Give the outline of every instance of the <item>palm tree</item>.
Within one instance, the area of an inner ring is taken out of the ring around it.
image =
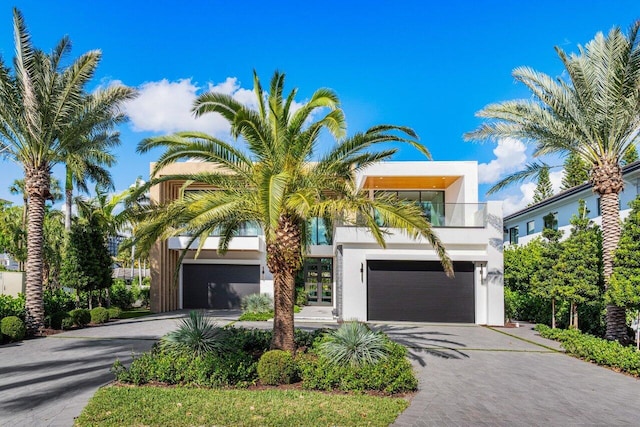
[[[13,14],[16,54],[13,73],[0,58],[0,147],[9,157],[23,166],[28,206],[26,281],[26,318],[29,331],[34,334],[43,327],[42,273],[43,267],[43,224],[45,212],[45,202],[50,196],[51,169],[54,165],[65,161],[65,155],[69,150],[69,145],[78,141],[80,136],[88,134],[92,127],[82,118],[91,116],[90,112],[104,109],[103,104],[88,102],[84,94],[84,87],[92,78],[101,57],[100,51],[91,51],[82,55],[65,68],[61,65],[71,47],[70,40],[65,36],[48,55],[33,46],[21,13],[15,8]],[[107,92],[132,94],[131,90],[125,87],[113,86],[103,91]],[[117,105],[110,105],[116,115]],[[78,138],[70,138],[75,134]]]
[[[258,78],[254,72],[254,92],[257,102],[257,110],[251,109],[227,95],[216,93],[203,94],[195,102],[194,111],[197,116],[213,113],[221,114],[231,125],[232,137],[246,141],[246,150],[206,134],[195,132],[183,132],[172,135],[147,139],[139,143],[138,150],[142,153],[157,147],[167,148],[156,163],[154,174],[166,166],[180,160],[193,159],[211,162],[220,167],[215,172],[166,176],[153,180],[151,184],[175,179],[206,184],[214,190],[185,193],[182,197],[166,206],[155,207],[148,214],[147,221],[141,225],[138,240],[142,246],[149,247],[159,238],[182,234],[192,235],[191,244],[199,237],[201,247],[211,231],[219,230],[221,235],[218,252],[225,253],[233,237],[244,223],[251,221],[261,224],[266,238],[267,266],[273,275],[275,308],[272,347],[291,351],[295,349],[293,316],[295,275],[301,266],[307,245],[307,225],[310,219],[318,217],[344,221],[357,220],[368,228],[381,246],[385,246],[384,233],[376,222],[376,214],[389,226],[399,228],[412,237],[428,239],[440,257],[447,272],[453,271],[445,249],[418,207],[388,196],[371,201],[366,194],[357,192],[355,175],[361,169],[391,157],[397,150],[393,148],[376,149],[379,144],[391,142],[407,143],[429,157],[427,149],[416,141],[416,134],[409,128],[387,125],[377,126],[344,140],[345,120],[336,94],[329,89],[319,89],[299,109],[294,110],[295,88],[284,98],[284,74],[277,72],[273,75],[268,94],[264,92]],[[319,137],[324,130],[340,141],[328,153],[318,157]]]
[[[639,141],[640,125],[640,48],[638,44],[639,20],[631,28],[627,36],[618,28],[613,28],[606,37],[600,32],[584,47],[580,46],[578,54],[567,54],[557,46],[556,50],[565,68],[567,78],[556,79],[527,67],[516,68],[513,73],[515,79],[526,85],[532,93],[532,99],[508,101],[487,106],[477,114],[489,120],[472,132],[465,134],[467,140],[483,140],[509,137],[520,138],[535,145],[535,156],[554,155],[566,156],[575,155],[589,167],[589,179],[594,192],[601,197],[603,242],[603,263],[606,286],[613,270],[613,252],[617,246],[620,234],[619,211],[619,196],[624,184],[621,171],[621,162],[626,152]],[[607,310],[607,339],[623,339],[626,334],[625,313],[624,308],[608,305]],[[535,175],[546,166],[534,163],[524,171],[507,178],[496,185],[492,190],[498,190],[506,185]]]

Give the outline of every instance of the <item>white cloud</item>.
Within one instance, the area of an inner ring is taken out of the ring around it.
[[[519,186],[517,193],[505,197],[503,201],[503,211],[505,215],[508,215],[524,208],[532,202],[537,184],[536,182],[528,182]],[[560,191],[561,183],[564,173],[564,171],[550,172],[550,179],[552,186],[554,195]]]
[[[176,81],[163,80],[145,83],[138,88],[139,96],[126,104],[125,110],[130,118],[132,126],[135,131],[146,131],[167,133],[188,130],[202,131],[219,136],[228,135],[230,127],[227,121],[217,114],[207,114],[196,119],[191,111],[195,100],[201,90],[199,86],[190,79],[183,79]],[[228,77],[225,81],[217,84],[209,83],[206,90],[231,95],[237,100],[250,106],[256,106],[255,96],[251,90],[241,88],[236,77]]]
[[[494,183],[507,174],[518,171],[523,169],[525,165],[527,157],[525,152],[527,147],[519,140],[512,138],[504,138],[499,141],[497,146],[493,151],[496,157],[488,163],[482,163],[478,165],[478,176],[480,184]]]

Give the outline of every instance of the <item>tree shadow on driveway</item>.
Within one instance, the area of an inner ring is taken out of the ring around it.
[[[377,325],[372,325],[374,330],[383,332],[389,336],[392,340],[406,347],[408,351],[408,356],[422,366],[426,366],[425,355],[433,356],[446,359],[463,359],[471,357],[462,350],[467,345],[456,340],[457,335],[438,331],[427,331],[423,327],[408,325],[401,325],[379,324]]]

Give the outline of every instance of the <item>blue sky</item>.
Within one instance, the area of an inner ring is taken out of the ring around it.
[[[138,88],[142,95],[127,108],[132,120],[121,128],[122,145],[116,151],[119,161],[112,171],[117,189],[123,190],[138,177],[148,178],[149,164],[159,153],[135,154],[136,143],[147,136],[197,128],[222,136],[227,128],[212,115],[196,123],[188,111],[194,96],[214,87],[247,101],[254,68],[266,83],[275,69],[286,72],[288,88],[299,87],[298,101],[305,101],[317,87],[331,87],[341,98],[350,134],[376,124],[387,123],[410,126],[415,129],[436,160],[476,160],[480,163],[481,199],[490,183],[523,166],[531,152],[515,140],[493,145],[463,142],[462,134],[481,123],[473,114],[488,103],[529,96],[522,86],[515,84],[510,72],[517,66],[526,65],[555,76],[563,71],[554,49],[556,45],[571,53],[598,33],[619,25],[625,29],[640,16],[640,1],[452,1],[444,2],[422,1],[250,1],[240,2],[218,1],[50,1],[14,1],[24,15],[35,45],[48,52],[65,33],[73,42],[72,58],[90,49],[101,49],[104,55],[93,84],[97,86],[116,81]],[[0,54],[8,62],[13,56],[12,10],[5,1],[0,8]],[[523,205],[533,192],[532,184],[516,187],[491,198],[506,199],[507,211]],[[23,174],[18,166],[4,159],[0,197],[20,203],[21,198],[9,194],[7,187]],[[400,161],[420,158],[414,150],[404,149],[395,157]],[[559,184],[559,172],[551,177]],[[53,173],[61,179],[60,168]]]

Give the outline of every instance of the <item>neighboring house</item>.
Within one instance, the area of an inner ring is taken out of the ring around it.
[[[1,253],[0,256],[0,264],[3,268],[7,270],[18,271],[19,269],[19,263],[12,258],[8,253]]]
[[[524,244],[541,235],[543,228],[551,228],[564,231],[563,238],[569,237],[570,229],[570,220],[572,216],[578,213],[579,200],[585,200],[589,216],[596,224],[601,225],[600,197],[593,193],[591,184],[585,183],[559,193],[549,198],[504,217],[504,239],[505,245],[514,244]],[[640,160],[623,167],[623,178],[625,182],[624,190],[620,195],[620,213],[621,219],[625,219],[630,210],[629,203],[636,198],[640,190]]]
[[[435,252],[426,240],[415,240],[394,229],[388,229],[387,248],[381,248],[366,229],[355,225],[335,224],[333,229],[327,229],[323,220],[314,220],[310,225],[312,244],[306,257],[302,273],[311,304],[332,306],[338,318],[362,320],[448,322],[502,325],[504,321],[502,261],[502,202],[478,203],[477,162],[422,162],[385,162],[362,171],[357,178],[358,188],[374,197],[381,192],[395,192],[400,197],[420,203],[446,248],[455,268],[455,278],[447,279]],[[203,308],[222,309],[238,307],[242,296],[260,292],[273,293],[272,277],[266,266],[266,244],[261,228],[248,224],[233,240],[225,257],[216,254],[219,238],[215,236],[208,237],[198,258],[194,259],[195,250],[189,250],[179,270],[176,282],[175,273],[180,252],[188,245],[189,236],[173,237],[156,244],[151,253],[151,310],[157,312],[186,308]],[[151,188],[151,200],[156,203],[165,203],[178,197],[184,183],[179,181],[168,181]],[[212,170],[215,165],[199,162],[187,162],[169,165],[159,175]],[[186,191],[202,189],[198,184],[191,184]]]

